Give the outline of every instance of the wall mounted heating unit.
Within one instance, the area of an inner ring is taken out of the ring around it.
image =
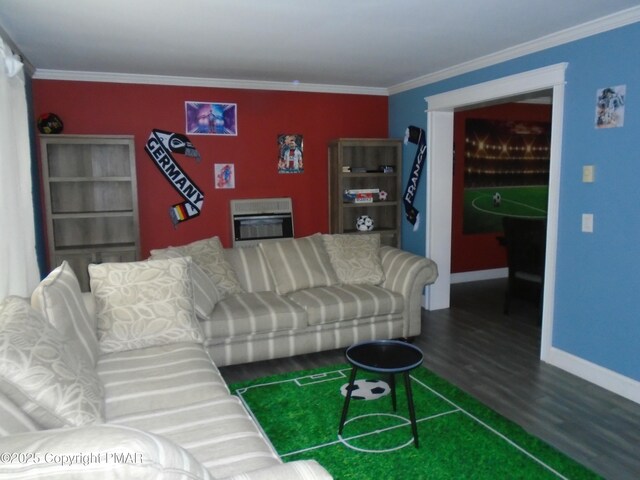
[[[286,238],[293,238],[293,219],[291,198],[269,198],[265,199],[251,199],[231,200],[230,204],[233,242],[233,247],[243,247],[256,245],[260,242],[271,241]]]

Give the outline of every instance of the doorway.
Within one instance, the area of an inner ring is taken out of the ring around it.
[[[427,222],[426,255],[437,263],[439,268],[439,277],[436,283],[427,288],[425,295],[425,308],[432,310],[450,307],[451,266],[451,217],[454,117],[454,110],[490,102],[502,101],[507,98],[525,96],[551,89],[553,97],[550,160],[548,214],[545,263],[546,267],[542,313],[541,357],[544,361],[549,354],[552,340],[558,217],[565,72],[567,64],[563,63],[424,98],[427,102],[427,143],[430,147],[427,156],[427,178],[429,183],[427,193]]]

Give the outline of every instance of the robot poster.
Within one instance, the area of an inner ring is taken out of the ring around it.
[[[302,173],[304,169],[303,158],[303,136],[299,134],[280,134],[278,137],[278,149],[279,153],[278,164],[278,173]]]

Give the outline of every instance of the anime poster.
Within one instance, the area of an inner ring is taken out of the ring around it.
[[[190,134],[201,135],[224,135],[237,136],[237,104],[217,103],[191,102],[185,102],[186,132]]]
[[[626,85],[617,86],[604,88],[597,91],[595,127],[598,129],[603,128],[609,128],[622,127],[624,124]]]
[[[234,164],[214,164],[214,183],[216,189],[235,189],[235,179]]]
[[[298,134],[280,134],[278,137],[278,149],[279,153],[278,166],[278,173],[302,173],[304,168],[303,161],[303,136]]]

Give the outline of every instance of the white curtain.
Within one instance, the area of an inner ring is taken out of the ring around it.
[[[39,281],[35,242],[34,213],[32,193],[31,162],[25,82],[22,62],[0,38],[0,273],[0,301],[7,295],[29,296]]]

